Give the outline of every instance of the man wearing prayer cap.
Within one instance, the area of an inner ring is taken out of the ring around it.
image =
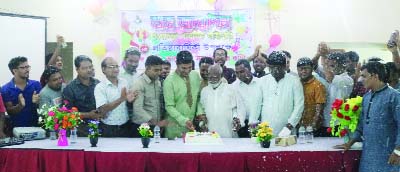
[[[326,90],[322,83],[317,80],[312,74],[313,68],[313,63],[311,59],[307,57],[303,57],[298,60],[297,67],[298,74],[302,83],[303,87],[304,95],[304,110],[302,114],[302,117],[300,121],[299,126],[312,126],[314,130],[313,129],[314,133],[317,137],[322,122],[324,117],[322,117],[324,105],[326,101]]]
[[[271,75],[267,75],[262,78],[263,102],[261,116],[261,121],[266,121],[270,124],[274,131],[274,135],[277,135],[280,131],[290,129],[288,130],[292,130],[297,125],[301,118],[302,113],[304,108],[304,99],[303,88],[299,78],[293,75],[287,74],[286,69],[286,54],[281,51],[273,51],[269,56],[267,60],[269,67]]]

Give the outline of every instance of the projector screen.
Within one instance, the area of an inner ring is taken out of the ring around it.
[[[30,79],[36,80],[40,80],[40,77],[44,69],[45,48],[46,44],[46,17],[41,17],[22,15],[18,15],[6,13],[0,13],[0,37],[3,41],[0,41],[0,84],[2,86],[11,80],[13,76],[8,67],[8,64],[11,59],[18,56],[23,56],[28,58],[28,62],[31,67],[30,75]]]

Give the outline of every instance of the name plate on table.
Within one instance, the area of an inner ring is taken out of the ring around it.
[[[13,130],[13,135],[18,138],[22,138],[25,140],[32,140],[43,139],[46,137],[45,132],[46,134],[45,130],[39,127],[15,127]]]
[[[293,145],[297,143],[296,137],[295,135],[291,135],[287,137],[276,137],[275,140],[275,145],[280,146],[288,146]]]

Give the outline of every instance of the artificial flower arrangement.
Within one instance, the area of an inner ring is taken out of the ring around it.
[[[88,124],[89,132],[88,137],[91,138],[97,138],[101,135],[100,132],[98,125],[99,125],[99,121],[95,120],[89,120]]]
[[[332,133],[333,136],[336,136],[343,137],[350,132],[354,132],[356,130],[359,118],[361,113],[362,107],[362,97],[358,96],[355,98],[347,99],[345,103],[342,99],[337,99],[333,102],[332,107],[330,124],[330,128],[328,128],[327,132]],[[338,126],[337,130],[335,130],[335,126]]]
[[[249,130],[248,128],[251,137],[257,137],[256,134],[257,136],[258,126],[259,122],[251,124],[249,124]]]
[[[261,122],[261,123],[257,125],[257,131],[256,135],[258,143],[259,142],[270,142],[270,140],[274,137],[273,133],[273,129],[269,126],[268,122]]]
[[[142,123],[139,127],[138,130],[140,135],[144,138],[149,138],[153,136],[153,132],[150,130],[150,126],[146,123]]]
[[[73,106],[70,110],[64,105],[60,106],[56,105],[52,106],[49,106],[45,104],[38,110],[38,114],[42,115],[39,118],[39,123],[42,124],[45,129],[54,130],[56,131],[62,129],[72,129],[78,126],[82,121],[80,114],[77,108]],[[67,102],[64,103],[67,104]]]

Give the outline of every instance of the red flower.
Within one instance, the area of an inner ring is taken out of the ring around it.
[[[345,104],[345,108],[344,109],[345,111],[349,111],[350,107],[350,105],[349,104]]]
[[[335,100],[332,105],[332,108],[339,110],[342,104],[343,104],[343,100],[339,99],[335,99]]]
[[[328,133],[331,133],[332,132],[332,128],[330,126],[327,130]]]
[[[338,112],[337,115],[338,118],[343,118],[344,117],[342,113]]]
[[[352,119],[348,116],[345,116],[344,119],[350,121]]]
[[[355,105],[352,110],[354,112],[356,112],[359,108],[359,106]]]
[[[347,134],[347,130],[342,130],[340,133],[341,138],[342,137],[346,135]]]

